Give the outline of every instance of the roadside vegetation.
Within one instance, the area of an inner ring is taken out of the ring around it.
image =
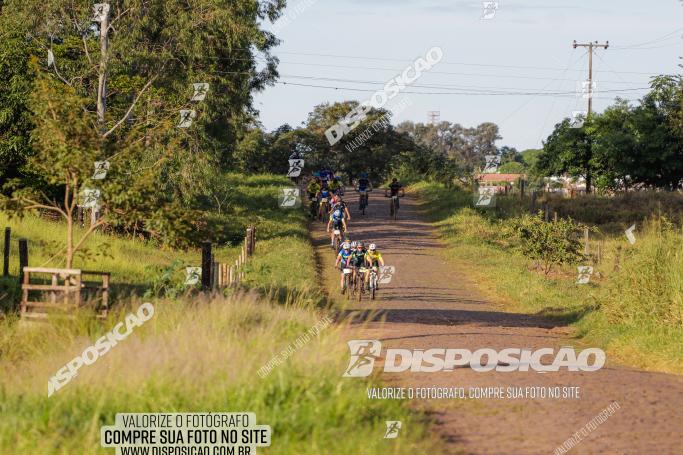
[[[365,388],[373,383],[341,377],[348,362],[347,347],[341,336],[344,325],[328,325],[263,378],[256,373],[259,369],[325,317],[323,312],[313,310],[305,299],[295,299],[285,306],[255,296],[242,294],[226,298],[189,298],[154,300],[154,317],[92,365],[82,367],[77,376],[47,399],[46,383],[50,377],[119,321],[123,321],[129,307],[119,307],[103,324],[94,324],[86,317],[36,328],[0,323],[0,370],[0,452],[48,454],[113,453],[113,449],[99,448],[100,426],[113,424],[116,412],[213,412],[246,411],[255,412],[259,424],[272,425],[272,447],[258,450],[264,454],[335,453],[347,454],[376,454],[443,453],[437,439],[427,432],[427,421],[400,402],[392,400],[368,400]],[[406,430],[398,439],[384,440],[385,420],[401,420]]]
[[[592,224],[594,213],[610,201],[592,196],[563,201],[565,213],[571,211],[577,222],[590,225],[593,245],[588,257],[577,253],[576,248],[583,245],[581,229],[568,233],[562,226],[567,220],[545,223],[551,232],[565,232],[564,243],[536,239],[536,243],[532,245],[518,231],[524,215],[528,221],[529,200],[519,203],[519,196],[499,197],[496,209],[474,209],[471,193],[439,184],[421,182],[410,188],[422,199],[427,215],[436,222],[449,246],[446,255],[468,275],[477,281],[491,298],[504,303],[506,309],[550,316],[571,324],[576,328],[576,336],[583,342],[597,344],[605,348],[610,357],[634,366],[659,371],[683,373],[683,241],[681,205],[683,198],[675,193],[614,197],[614,204],[622,209],[614,211],[613,217],[606,217],[606,226]],[[557,257],[548,274],[528,250],[532,246]],[[576,284],[579,265],[595,267],[589,284]],[[637,220],[636,244],[630,245],[623,231]],[[651,207],[658,207],[657,200],[670,200],[666,216]],[[600,259],[596,254],[596,245],[600,243]],[[629,205],[628,200],[636,200],[639,204]],[[615,232],[616,224],[623,229]]]

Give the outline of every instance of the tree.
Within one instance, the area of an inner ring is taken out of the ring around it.
[[[206,192],[207,178],[229,159],[243,123],[257,114],[252,107],[252,93],[262,88],[276,77],[275,61],[268,52],[277,42],[274,36],[260,29],[261,20],[275,20],[284,6],[282,1],[233,0],[196,0],[191,4],[183,0],[111,0],[111,20],[108,27],[92,28],[92,2],[81,0],[66,4],[59,0],[10,0],[4,4],[0,24],[0,36],[27,37],[30,43],[17,58],[21,62],[44,60],[49,50],[55,58],[54,64],[42,68],[35,63],[25,74],[28,83],[20,88],[24,97],[33,90],[29,109],[17,104],[15,117],[32,110],[33,123],[22,126],[26,131],[13,131],[13,136],[31,137],[35,148],[25,163],[51,186],[50,191],[15,181],[13,198],[3,200],[6,207],[17,211],[37,208],[59,212],[71,227],[74,209],[87,185],[97,184],[101,196],[97,202],[104,217],[92,225],[84,238],[74,242],[69,233],[66,261],[70,267],[75,252],[91,232],[105,221],[118,226],[136,226],[165,242],[186,239],[202,222],[194,209],[197,198]],[[210,91],[202,103],[192,102],[192,83],[209,82]],[[94,161],[106,161],[112,166],[104,180],[93,182]],[[196,115],[191,128],[177,128],[180,109],[194,110]],[[107,83],[105,112],[101,108],[102,74]],[[109,47],[100,46],[94,32],[110,37]],[[265,69],[257,71],[256,52],[266,59]]]

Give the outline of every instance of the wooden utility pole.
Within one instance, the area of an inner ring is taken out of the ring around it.
[[[602,48],[607,49],[609,46],[609,40],[604,44],[599,44],[598,41],[582,44],[574,40],[573,43],[573,48],[582,47],[588,47],[589,63],[589,84],[588,88],[589,92],[588,99],[587,118],[590,118],[592,111],[593,87],[593,52],[594,48]],[[592,181],[592,175],[589,164],[587,164],[586,175],[586,194],[591,193]],[[589,163],[592,157],[592,141],[590,137],[588,137],[589,145],[589,160],[586,161]]]
[[[589,88],[588,107],[587,116],[590,116],[592,112],[593,83],[593,70],[592,66],[593,58],[593,48],[602,48],[607,49],[609,46],[609,40],[604,44],[599,44],[598,41],[593,42],[584,44],[579,44],[575,39],[573,43],[573,48],[582,47],[587,47],[589,51],[588,50],[589,60]]]

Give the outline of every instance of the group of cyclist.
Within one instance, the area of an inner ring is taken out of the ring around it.
[[[347,287],[345,268],[351,270],[350,284],[358,282],[362,284],[358,290],[361,294],[373,287],[372,294],[374,299],[374,291],[378,289],[377,282],[379,266],[384,266],[384,260],[375,243],[366,244],[361,241],[352,241],[349,236],[349,223],[351,217],[347,203],[343,200],[344,188],[341,179],[329,171],[321,171],[314,174],[314,178],[309,183],[307,187],[308,196],[311,203],[311,216],[327,221],[327,231],[330,235],[330,245],[335,251],[336,257],[335,266],[340,272],[340,288],[342,293],[348,292]],[[367,194],[373,189],[367,174],[362,172],[356,182],[356,191],[361,195],[359,202],[361,210],[367,203]],[[398,195],[403,188],[394,178],[388,190],[393,195]],[[374,278],[371,283],[371,276],[374,272]]]

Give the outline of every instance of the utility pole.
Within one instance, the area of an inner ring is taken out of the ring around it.
[[[604,44],[599,44],[598,41],[592,42],[585,44],[581,44],[574,40],[573,45],[574,50],[578,47],[586,47],[590,50],[588,51],[589,57],[589,88],[588,107],[587,116],[590,116],[592,112],[593,83],[593,71],[592,67],[593,57],[593,48],[602,48],[607,49],[609,46],[609,40]]]
[[[573,48],[582,47],[587,47],[589,56],[589,90],[588,103],[587,118],[591,117],[592,109],[593,87],[593,70],[592,66],[593,60],[593,48],[602,48],[607,49],[609,46],[609,40],[604,44],[599,44],[598,41],[592,42],[585,44],[581,44],[574,40],[573,43]],[[591,193],[592,189],[592,173],[590,167],[590,161],[592,158],[592,140],[590,136],[588,138],[589,155],[586,166],[586,194]]]
[[[432,125],[436,125],[440,120],[440,111],[428,111],[428,116],[429,120]]]

